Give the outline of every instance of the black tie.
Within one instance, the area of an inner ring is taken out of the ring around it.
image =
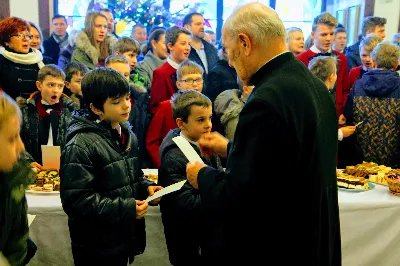
[[[328,52],[324,53],[318,53],[317,56],[332,56],[332,53]]]
[[[45,110],[46,111],[50,109],[55,110],[60,110],[60,103],[58,103],[51,105],[43,104],[43,106]]]

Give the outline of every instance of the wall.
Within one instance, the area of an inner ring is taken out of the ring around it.
[[[385,40],[390,40],[393,35],[399,31],[399,27],[400,5],[400,0],[375,0],[374,13],[375,16],[388,18],[387,19],[386,30],[386,36]]]
[[[366,0],[326,0],[326,11],[330,13],[334,16],[336,16],[336,11],[338,10],[342,10],[353,6],[360,5],[358,27],[358,32],[354,33],[355,37],[356,36],[360,33],[362,21],[364,16]],[[354,42],[352,40],[348,40],[348,45],[350,45]]]
[[[24,19],[38,24],[39,22],[39,9],[38,0],[10,0],[10,16],[15,16],[20,17]]]

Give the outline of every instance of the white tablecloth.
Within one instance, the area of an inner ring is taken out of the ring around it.
[[[28,265],[31,266],[74,266],[72,254],[68,226],[68,217],[63,211],[59,194],[26,194],[28,205],[28,213],[36,216],[30,227],[30,236],[38,247],[37,252]],[[138,266],[157,265],[169,266],[168,253],[166,246],[165,241],[159,208],[158,206],[150,206],[146,216],[146,223],[147,245],[144,253],[135,257],[135,261],[132,265]]]
[[[375,189],[367,192],[355,193],[339,191],[339,202],[341,226],[342,252],[343,266],[400,266],[400,197],[393,196],[385,186],[376,185]],[[37,215],[30,228],[30,235],[38,246],[37,254],[28,265],[58,265],[66,266],[73,265],[69,234],[67,223],[67,217],[62,209],[59,195],[35,195],[27,194],[28,206],[28,214]],[[146,217],[147,245],[145,253],[135,259],[134,265],[169,265],[162,224],[158,207],[151,207]]]
[[[400,266],[400,198],[391,194],[386,186],[375,185],[375,189],[368,191],[359,193],[355,193],[339,191],[339,203],[341,228],[342,250],[343,266]]]

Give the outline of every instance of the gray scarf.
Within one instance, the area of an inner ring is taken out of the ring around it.
[[[63,39],[61,39],[61,38],[58,34],[57,36],[54,32],[52,35],[54,39],[59,45],[60,49],[61,49],[68,45],[68,37],[69,39],[68,31]]]

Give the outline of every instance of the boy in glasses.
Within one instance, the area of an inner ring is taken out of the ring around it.
[[[160,105],[149,126],[146,137],[146,148],[154,165],[158,169],[160,165],[159,152],[160,145],[164,138],[171,129],[177,128],[177,124],[173,118],[172,109],[170,100],[167,100],[160,103]],[[179,90],[193,89],[199,92],[202,92],[203,86],[203,68],[195,62],[187,60],[180,64],[176,72],[177,78],[176,85]]]

